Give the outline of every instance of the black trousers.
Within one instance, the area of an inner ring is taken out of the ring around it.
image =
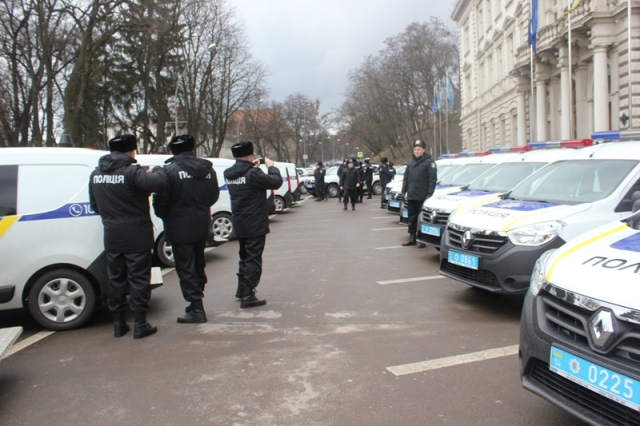
[[[368,197],[372,197],[373,193],[372,184],[373,183],[368,181],[366,182],[367,190]]]
[[[417,227],[419,216],[421,212],[424,201],[414,200],[408,200],[408,232],[411,234],[415,234],[417,231]]]
[[[381,208],[384,204],[384,201],[386,185],[385,184],[382,188],[381,197]]]
[[[243,284],[253,289],[255,289],[259,284],[262,272],[262,256],[266,241],[266,235],[262,236],[246,238],[238,237],[239,245],[239,267],[238,276],[242,278]]]
[[[178,275],[181,289],[185,301],[190,302],[201,300],[204,296],[204,287],[207,281],[205,270],[205,261],[204,256],[205,242],[199,242],[197,243],[172,243],[173,252],[175,263],[176,271]]]
[[[146,251],[129,253],[119,253],[107,252],[109,285],[108,288],[108,307],[111,312],[122,312],[126,310],[127,306],[126,297],[127,287],[130,287],[130,304],[131,310],[134,314],[149,311],[148,303],[151,296],[150,278],[151,274],[150,272],[152,260],[151,250]]]
[[[349,198],[350,200],[352,205],[355,205],[357,201],[358,195],[357,189],[346,189],[345,187],[344,191],[343,202],[345,205],[349,203]]]
[[[357,187],[356,191],[359,202],[360,201],[363,199],[364,190],[363,188],[363,184],[361,183],[359,187]]]
[[[325,186],[326,186],[324,182],[320,183],[316,183],[316,193],[317,197],[315,198],[319,198],[321,199],[325,198],[326,194],[326,190]]]

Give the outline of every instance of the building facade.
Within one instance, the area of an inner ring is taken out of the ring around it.
[[[452,16],[459,29],[462,144],[465,150],[485,150],[490,147],[524,145],[530,141],[561,140],[588,137],[595,131],[624,129],[640,125],[640,1],[631,1],[631,33],[628,32],[628,1],[614,0],[582,0],[569,16],[565,14],[568,2],[560,0],[538,0],[537,52],[533,55],[528,44],[528,34],[531,0],[458,0]],[[631,37],[631,56],[628,48]]]

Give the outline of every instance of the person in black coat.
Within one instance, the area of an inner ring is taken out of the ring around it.
[[[166,241],[172,245],[173,255],[183,297],[189,304],[186,310],[186,315],[177,319],[177,323],[206,323],[207,319],[203,305],[204,289],[206,282],[204,250],[210,227],[210,208],[218,200],[220,192],[216,174],[210,161],[196,157],[193,151],[195,144],[194,138],[188,134],[172,137],[168,147],[174,156],[165,161],[164,171],[167,177],[167,187],[161,192],[154,194],[153,205],[156,215],[163,219]]]
[[[101,216],[104,229],[104,245],[108,263],[108,271],[109,281],[107,293],[108,307],[112,314],[114,323],[114,337],[121,337],[130,330],[125,320],[125,312],[127,308],[126,295],[127,287],[130,287],[130,306],[135,318],[133,339],[139,339],[157,332],[157,327],[152,326],[145,320],[151,293],[150,281],[151,273],[152,251],[154,243],[153,227],[150,215],[149,196],[154,192],[160,191],[166,186],[166,176],[161,170],[153,171],[140,167],[135,159],[137,141],[135,136],[126,134],[111,139],[108,143],[110,153],[100,158],[98,167],[90,174],[89,193],[91,208]]]
[[[343,172],[340,178],[340,189],[344,191],[344,206],[343,210],[347,210],[349,199],[351,199],[352,209],[354,211],[358,196],[357,191],[361,184],[361,178],[359,170],[354,167],[355,162],[352,158],[348,162],[348,167]]]
[[[395,168],[390,164],[388,158],[384,157],[381,160],[381,164],[379,169],[380,183],[382,188],[381,203],[381,208],[383,208],[385,193],[386,186],[391,182],[396,174]]]
[[[341,178],[343,171],[347,168],[348,160],[346,157],[338,168],[337,174],[339,178]],[[338,196],[339,202],[341,204],[344,193],[344,190],[340,188]]]
[[[326,170],[323,166],[322,162],[318,161],[315,166],[316,168],[314,174],[316,193],[316,197],[315,201],[321,201],[326,200],[327,196],[326,197],[325,184],[325,176]]]
[[[372,167],[371,167],[369,158],[365,158],[362,168],[363,181],[366,186],[367,190],[367,195],[368,193],[367,199],[372,199],[373,189],[373,180],[374,172]],[[364,186],[363,191],[364,193]]]
[[[238,287],[236,295],[241,301],[241,308],[249,308],[266,304],[266,300],[260,300],[255,295],[255,291],[260,281],[262,270],[262,255],[269,230],[268,221],[268,208],[266,196],[266,190],[279,188],[283,182],[282,176],[271,159],[265,158],[264,163],[268,169],[268,175],[259,168],[260,160],[255,160],[252,142],[244,141],[233,145],[231,149],[236,162],[224,172],[225,179],[231,199],[232,221],[234,232],[239,242],[239,256]]]
[[[426,143],[420,140],[416,140],[413,146],[413,158],[408,163],[404,175],[402,190],[403,194],[408,206],[408,224],[409,240],[402,246],[409,246],[416,245],[416,238],[418,218],[425,200],[434,194],[437,178],[437,168],[430,155],[426,153]],[[420,244],[418,248],[423,248],[425,244]]]

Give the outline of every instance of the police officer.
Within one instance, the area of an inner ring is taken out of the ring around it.
[[[204,251],[210,225],[210,208],[218,199],[220,192],[215,172],[210,161],[197,157],[193,152],[195,145],[194,138],[188,134],[172,137],[168,147],[174,156],[166,160],[164,170],[167,176],[167,188],[153,196],[153,205],[156,215],[163,219],[166,241],[171,243],[177,272],[183,297],[189,304],[186,310],[186,315],[177,319],[177,323],[206,323],[207,319],[203,305],[204,289],[206,282]]]
[[[282,176],[271,159],[265,158],[264,163],[268,169],[268,175],[259,168],[260,160],[256,160],[254,156],[253,144],[247,141],[243,141],[231,146],[232,154],[236,160],[235,164],[225,170],[224,175],[231,199],[232,221],[234,232],[239,242],[239,256],[238,287],[236,295],[241,301],[241,308],[249,308],[266,304],[266,300],[260,300],[255,295],[255,291],[260,281],[262,270],[262,255],[266,240],[266,235],[269,231],[268,220],[268,208],[266,196],[266,190],[279,188],[283,182]]]
[[[367,199],[372,199],[373,189],[372,190],[373,178],[374,173],[372,167],[371,167],[369,158],[365,158],[362,168],[363,181],[367,188],[368,195]],[[363,194],[364,192],[364,186],[363,188]],[[362,197],[361,200],[362,202]]]
[[[426,153],[426,143],[421,140],[416,140],[413,145],[413,157],[408,163],[404,175],[402,192],[408,205],[408,224],[409,240],[402,246],[409,246],[416,245],[416,238],[418,218],[425,200],[434,194],[437,178],[437,170],[435,162],[433,162],[430,155]],[[425,244],[420,244],[418,248],[423,248]]]
[[[357,198],[357,203],[362,203],[363,199],[364,191],[364,176],[362,162],[354,159],[354,168],[357,170],[359,185],[356,190]]]
[[[133,339],[138,339],[156,333],[157,329],[145,320],[151,293],[150,283],[151,253],[154,244],[153,227],[150,216],[149,197],[152,192],[161,191],[166,184],[165,174],[161,171],[153,171],[140,167],[135,159],[137,141],[134,135],[125,134],[111,139],[108,143],[111,153],[100,158],[98,167],[90,175],[89,191],[91,207],[101,216],[104,228],[104,243],[108,264],[108,307],[112,314],[114,323],[114,337],[121,337],[130,330],[125,320],[126,300],[126,289],[130,286],[130,306],[135,318]]]
[[[361,178],[359,170],[355,168],[355,159],[349,159],[347,164],[348,166],[343,172],[340,178],[340,189],[344,191],[344,206],[343,210],[347,210],[349,199],[351,199],[352,209],[354,211],[358,196],[357,191],[361,184]]]
[[[315,166],[314,176],[315,182],[316,193],[316,197],[315,201],[322,201],[326,199],[325,182],[325,176],[326,170],[323,165],[321,161],[318,161]]]
[[[346,157],[338,168],[337,174],[339,178],[341,178],[343,171],[347,168],[348,160]],[[340,189],[338,197],[340,204],[342,200],[344,194],[344,190]]]
[[[395,169],[392,165],[391,166],[387,157],[383,157],[381,160],[381,164],[379,170],[380,181],[382,189],[381,202],[381,208],[383,208],[384,203],[385,191],[386,187],[393,179],[396,173]]]

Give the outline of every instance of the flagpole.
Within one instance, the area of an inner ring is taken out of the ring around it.
[[[449,81],[448,72],[446,73],[445,90],[445,102],[446,100],[445,109],[446,126],[445,129],[446,133],[445,144],[447,155],[449,152],[449,130],[448,126],[449,104],[449,95],[448,91],[449,87]]]
[[[533,119],[534,115],[534,65],[533,61],[534,57],[533,52],[533,46],[531,43],[530,46],[530,106],[529,120],[530,134],[530,142],[531,142],[536,140],[534,133],[534,124]],[[532,16],[533,10],[533,0],[530,0],[530,16]]]
[[[627,39],[628,45],[627,61],[628,67],[628,124],[627,128],[632,128],[632,80],[631,69],[632,71],[631,62],[631,4],[631,0],[628,0],[628,18],[627,16],[628,24],[628,41]]]
[[[572,86],[573,82],[572,73],[572,52],[571,21],[571,13],[568,13],[568,54],[569,80],[568,84],[569,88],[569,101],[570,105],[569,118],[569,133],[571,140],[573,137],[572,123],[573,119],[573,109]],[[568,0],[568,8],[571,9],[571,0]]]

